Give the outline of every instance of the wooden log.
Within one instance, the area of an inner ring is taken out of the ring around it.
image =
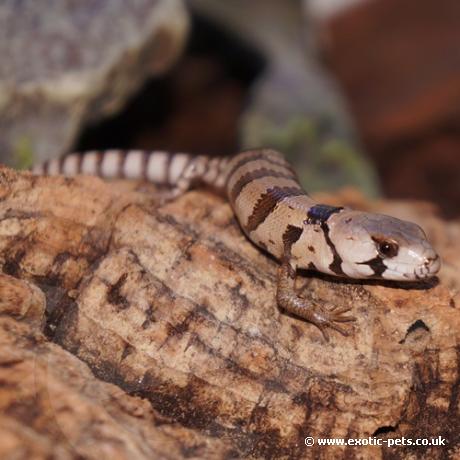
[[[460,224],[440,221],[429,206],[404,203],[367,203],[356,193],[320,199],[408,217],[423,224],[446,264],[438,281],[429,285],[342,281],[322,276],[311,276],[304,295],[326,305],[352,305],[357,321],[347,338],[332,332],[329,344],[313,325],[280,312],[274,300],[277,263],[254,247],[242,234],[226,201],[205,192],[194,191],[160,208],[155,202],[155,194],[142,191],[137,184],[106,183],[96,178],[37,177],[0,168],[0,263],[4,274],[0,279],[0,458],[68,458],[78,455],[84,458],[349,458],[355,456],[382,458],[388,451],[386,446],[305,446],[306,436],[329,438],[446,438],[451,454],[459,449],[460,430],[459,421],[460,263]],[[390,449],[395,458],[405,458],[414,451],[407,446]],[[425,458],[438,458],[440,447],[419,447]]]

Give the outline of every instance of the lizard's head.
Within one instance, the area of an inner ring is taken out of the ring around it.
[[[416,224],[385,215],[358,212],[345,209],[341,212],[333,215],[328,222],[331,240],[334,244],[337,252],[342,260],[342,270],[346,275],[356,278],[373,278],[410,281],[430,278],[440,270],[440,258],[429,243],[423,230]]]

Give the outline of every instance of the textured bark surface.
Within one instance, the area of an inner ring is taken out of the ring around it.
[[[192,192],[167,205],[158,208],[152,193],[128,183],[107,184],[96,178],[39,178],[0,168],[0,262],[4,273],[0,278],[0,458],[75,458],[237,458],[416,458],[454,458],[460,454],[459,381],[460,343],[460,224],[439,221],[429,206],[403,203],[367,203],[351,192],[320,200],[380,211],[421,222],[444,259],[439,282],[427,286],[348,282],[313,276],[304,294],[328,305],[352,305],[357,321],[346,338],[334,333],[327,344],[314,326],[280,312],[274,301],[277,263],[250,244],[241,233],[226,202],[205,192]],[[435,437],[440,435],[448,440],[448,448],[305,447],[304,437]]]

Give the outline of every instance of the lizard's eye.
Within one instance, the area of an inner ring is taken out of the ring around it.
[[[380,255],[381,256],[385,258],[389,258],[394,257],[398,254],[398,248],[399,250],[398,244],[393,241],[383,240],[385,241],[381,241],[377,242],[377,248]]]

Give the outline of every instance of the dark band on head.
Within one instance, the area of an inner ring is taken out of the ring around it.
[[[376,257],[367,261],[359,263],[359,265],[367,265],[371,268],[374,273],[375,276],[380,277],[382,276],[385,271],[386,271],[387,267],[383,262],[383,260],[380,256],[376,256]]]
[[[333,256],[333,260],[329,266],[330,270],[334,273],[338,275],[345,275],[342,269],[342,260],[336,249],[336,248],[329,235],[329,227],[326,222],[322,222],[321,227],[327,244],[331,250]]]

